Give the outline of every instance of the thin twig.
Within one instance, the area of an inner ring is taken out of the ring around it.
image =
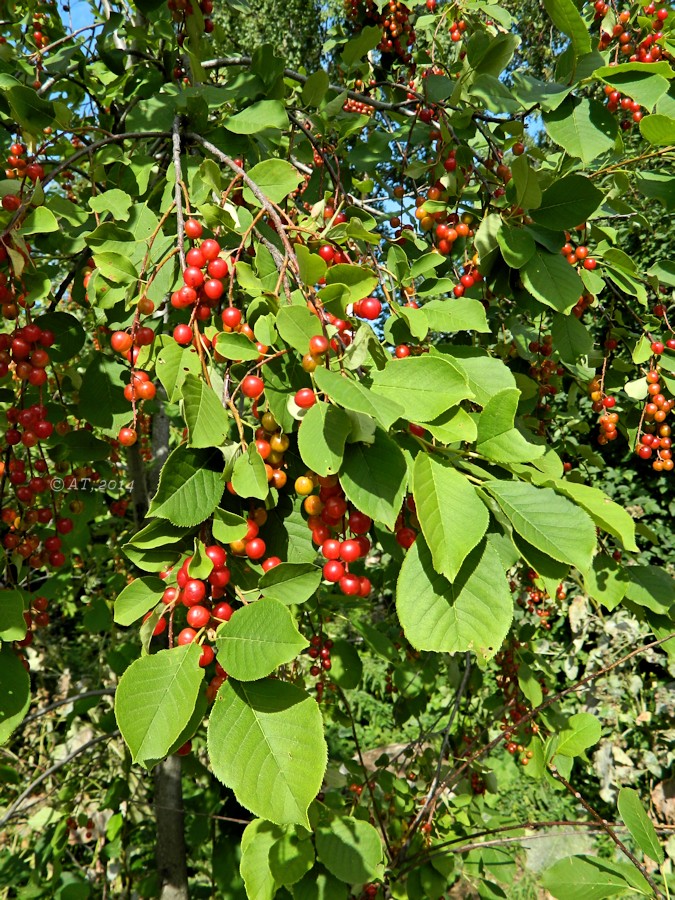
[[[24,726],[63,705],[74,703],[81,700],[97,696],[114,696],[116,689],[111,688],[107,689],[90,690],[74,696],[66,697],[52,703],[47,706],[40,709],[23,720],[21,725]]]

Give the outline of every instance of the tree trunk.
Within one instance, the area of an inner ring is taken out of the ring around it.
[[[155,811],[157,830],[156,862],[161,885],[160,900],[188,900],[189,897],[184,829],[183,799],[181,775],[181,758],[174,754],[159,764],[154,771],[155,797]]]

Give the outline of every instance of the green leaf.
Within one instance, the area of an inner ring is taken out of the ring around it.
[[[124,588],[115,601],[114,608],[114,620],[117,624],[125,626],[130,625],[159,603],[166,586],[165,582],[158,577],[146,576],[134,580]]]
[[[593,857],[571,856],[559,860],[543,872],[541,880],[543,887],[550,891],[555,900],[603,900],[608,897],[622,896],[633,892],[619,865]],[[649,890],[645,881],[645,886]]]
[[[596,543],[595,527],[588,514],[571,502],[548,488],[539,488],[525,482],[493,480],[485,483],[485,487],[496,499],[515,530],[527,541],[554,559],[572,564],[584,573],[590,566]]]
[[[245,827],[241,840],[241,854],[240,873],[245,885],[246,896],[258,900],[273,900],[278,886],[270,868],[269,857],[271,848],[283,833],[280,828],[270,822],[259,819],[255,819]]]
[[[591,51],[591,41],[587,26],[573,0],[544,0],[545,9],[557,29],[570,38],[576,59]]]
[[[310,828],[306,811],[321,787],[327,761],[327,748],[324,740],[322,718],[318,705],[306,693],[290,683],[272,679],[249,683],[239,683],[230,679],[221,687],[211,711],[208,728],[208,751],[214,773],[218,779],[233,790],[238,802],[255,814],[280,825],[297,824]]]
[[[342,60],[345,65],[349,67],[363,59],[368,52],[376,47],[382,38],[382,30],[377,26],[366,26],[361,28],[355,37],[348,41],[341,54]]]
[[[605,195],[597,189],[589,178],[578,174],[572,174],[557,180],[544,192],[540,206],[530,214],[536,223],[546,228],[558,231],[571,229],[587,220],[603,201]]]
[[[214,538],[218,541],[224,544],[243,539],[247,532],[248,526],[246,519],[241,516],[221,508],[214,509],[212,524],[212,533]]]
[[[430,551],[421,534],[409,550],[400,571],[396,593],[396,606],[400,622],[407,638],[415,649],[449,653],[471,651],[488,660],[497,653],[509,629],[513,615],[513,600],[499,555],[488,542],[484,542],[469,554],[453,583],[434,571]]]
[[[192,714],[203,678],[203,671],[199,665],[201,647],[193,643],[139,658],[129,666],[121,678],[115,694],[115,713],[119,729],[131,752],[133,761],[141,764],[164,757],[187,724]]]
[[[260,355],[255,343],[253,342],[244,334],[222,332],[217,335],[215,345],[215,349],[218,354],[224,358],[237,361],[250,361],[257,360]]]
[[[316,849],[318,858],[330,873],[340,880],[350,885],[363,883],[369,881],[376,876],[383,857],[382,842],[376,829],[367,822],[348,816],[333,816],[328,825],[320,825],[315,832]]]
[[[220,447],[225,443],[229,430],[230,421],[227,413],[212,387],[207,384],[204,380],[188,373],[185,379],[182,389],[184,416],[188,431],[188,446],[197,448]]]
[[[254,681],[264,678],[280,666],[295,659],[302,650],[308,646],[308,642],[299,632],[292,616],[286,606],[274,599],[261,599],[236,610],[229,621],[220,626],[217,634],[218,660],[230,676],[241,681]]]
[[[67,313],[59,312],[53,312],[40,315],[36,322],[43,330],[52,330],[57,336],[57,342],[49,350],[49,355],[54,362],[64,362],[77,355],[84,344],[86,338],[86,334],[80,322],[73,316]]]
[[[329,75],[324,69],[320,69],[308,76],[302,90],[302,102],[307,106],[311,106],[315,107],[320,104],[328,90],[329,86]]]
[[[349,290],[349,302],[354,303],[370,294],[377,284],[377,277],[368,267],[351,264],[336,264],[327,269],[326,278],[327,285],[343,285]]]
[[[403,408],[399,403],[379,395],[352,379],[319,366],[314,373],[314,380],[319,389],[326,394],[336,403],[348,410],[364,414],[373,418],[387,431],[394,422],[405,414]]]
[[[512,176],[515,192],[515,202],[520,207],[531,210],[537,207],[541,201],[542,193],[536,170],[531,166],[527,156],[523,155],[515,158],[511,166]]]
[[[599,101],[569,97],[556,109],[543,114],[543,121],[550,138],[564,149],[570,156],[578,158],[587,166],[600,155],[613,149],[618,132],[616,120]]]
[[[568,315],[556,314],[551,325],[551,333],[554,345],[562,360],[569,363],[576,363],[583,357],[587,356],[593,349],[593,337],[587,329],[575,315]]]
[[[669,79],[673,78],[674,73],[669,64],[665,62],[647,63],[634,62],[602,67],[594,71],[594,77],[599,78],[647,109],[652,110],[658,101],[669,91]]]
[[[522,228],[514,227],[503,221],[497,234],[497,240],[504,260],[509,267],[518,269],[525,265],[534,255],[536,248],[536,244],[530,232]]]
[[[675,578],[664,569],[656,566],[630,566],[625,570],[631,580],[626,591],[626,597],[633,602],[657,613],[663,613],[669,611],[675,603]]]
[[[270,158],[258,163],[247,173],[260,189],[267,199],[274,203],[279,203],[298,187],[303,179],[302,174],[288,161],[274,158]],[[253,194],[249,188],[245,187],[243,194],[246,201],[255,206],[260,206],[260,202]],[[257,106],[268,103],[276,106],[279,101],[261,101]],[[287,128],[287,121],[282,124],[274,127]],[[287,114],[280,104],[283,117]]]
[[[245,452],[236,459],[232,475],[232,484],[238,496],[248,498],[266,499],[269,489],[265,467],[264,463],[254,444],[250,444]]]
[[[332,666],[330,672],[330,679],[344,689],[353,689],[357,687],[362,677],[363,666],[359,654],[354,645],[343,639],[334,640],[331,650],[331,658]]]
[[[30,705],[30,676],[11,646],[0,646],[0,682],[2,686],[0,693],[0,745],[4,744],[14,730],[22,721]]]
[[[67,433],[59,438],[58,445],[52,449],[52,457],[74,461],[88,462],[107,459],[110,454],[110,445],[105,441],[98,439],[87,429],[82,428]]]
[[[403,406],[404,414],[410,421],[425,422],[431,421],[464,399],[473,397],[462,370],[446,357],[426,355],[392,360],[382,370],[372,373],[372,389],[375,393]]]
[[[316,253],[312,253],[305,245],[300,244],[296,246],[295,250],[298,261],[300,277],[305,284],[310,285],[314,285],[326,274],[327,266],[326,262]]]
[[[313,867],[315,860],[315,854],[312,842],[307,834],[299,835],[295,829],[289,828],[284,835],[273,844],[269,852],[269,865],[273,876],[278,883],[286,885],[293,885],[302,879]]]
[[[487,322],[485,308],[480,301],[468,298],[460,298],[451,300],[433,300],[425,304],[422,310],[430,329],[437,332],[454,332],[468,330],[484,333],[490,333],[490,328]]]
[[[310,563],[281,563],[264,573],[259,582],[259,588],[264,596],[278,601],[288,606],[305,602],[315,593],[322,579],[322,574],[320,569]]]
[[[96,267],[104,277],[114,284],[128,284],[138,279],[138,273],[135,266],[128,257],[122,254],[109,251],[94,251],[94,259]]]
[[[458,442],[475,442],[477,435],[477,427],[474,418],[460,406],[446,412],[424,426],[432,435],[437,440],[445,444],[450,444]]]
[[[25,637],[27,628],[24,616],[24,600],[22,592],[18,590],[1,590],[0,595],[0,641],[20,641]]]
[[[174,403],[180,398],[182,385],[188,374],[196,376],[200,373],[201,367],[197,351],[193,347],[183,348],[173,341],[160,349],[157,357],[155,367],[156,374],[166,392],[168,401]]]
[[[557,746],[555,750],[556,754],[572,757],[581,755],[587,749],[595,744],[600,740],[602,729],[599,719],[588,713],[583,712],[571,716],[567,727],[559,733]]]
[[[41,133],[44,128],[54,124],[55,114],[54,104],[43,99],[34,88],[21,84],[15,79],[8,75],[3,75],[0,83],[3,93],[10,105],[13,118],[28,135],[36,135]]]
[[[136,533],[130,542],[126,546],[132,546],[141,549],[148,549],[163,548],[179,541],[188,533],[189,529],[176,526],[166,520],[157,519],[152,521],[140,531]]]
[[[545,451],[543,446],[530,443],[514,426],[514,418],[520,398],[520,392],[516,387],[497,392],[486,404],[478,419],[476,450],[489,459],[498,462],[520,463],[533,461],[543,456]]]
[[[621,506],[612,500],[600,489],[566,480],[560,479],[550,484],[558,491],[567,496],[588,512],[599,527],[619,539],[623,544],[626,550],[633,552],[639,551],[635,542],[635,522],[627,511]]]
[[[653,823],[645,811],[637,791],[630,788],[625,787],[620,789],[617,803],[619,812],[623,821],[628,828],[633,838],[644,854],[659,864],[663,864],[665,860],[663,848],[659,840]]]
[[[177,526],[192,527],[204,521],[215,509],[218,505],[224,489],[222,453],[214,449],[202,450],[189,448],[185,445],[180,445],[169,456],[161,472],[158,489],[150,504],[149,516],[167,519]]]
[[[398,446],[383,430],[377,428],[373,444],[355,444],[347,445],[343,464],[340,474],[340,482],[347,498],[358,509],[376,521],[393,529],[402,504],[407,482],[407,466],[405,458]]]
[[[584,586],[590,597],[601,603],[610,611],[616,608],[625,596],[630,579],[625,569],[611,557],[604,554],[597,554],[593,560],[593,566],[584,575]]]
[[[316,864],[312,871],[299,882],[293,886],[293,894],[294,900],[347,900],[350,893],[345,883],[336,879],[329,873]]]
[[[516,387],[516,382],[512,373],[502,360],[487,356],[484,351],[478,351],[473,348],[462,348],[456,347],[455,352],[466,349],[469,355],[458,356],[456,361],[461,367],[468,380],[469,388],[475,397],[474,402],[484,407],[490,399],[498,392],[502,390]]]
[[[133,203],[132,198],[125,192],[119,189],[115,188],[89,198],[88,203],[89,208],[93,211],[101,214],[110,213],[111,219],[115,221],[126,221],[129,217],[129,211]]]
[[[311,470],[322,476],[327,476],[338,472],[343,460],[345,443],[352,427],[352,422],[347,413],[338,407],[324,402],[319,402],[309,409],[301,422],[298,433],[298,449],[303,463]]]
[[[22,236],[37,234],[44,234],[58,231],[60,227],[56,218],[52,212],[45,207],[39,207],[32,210],[23,222],[19,232]]]
[[[653,114],[643,118],[640,122],[640,131],[643,137],[650,143],[655,146],[667,146],[675,143],[675,119],[662,114]]]
[[[279,334],[286,343],[303,355],[309,351],[309,341],[311,337],[321,333],[321,325],[316,316],[305,306],[284,306],[279,311],[276,317],[276,327]]]
[[[288,119],[285,108],[282,102],[278,100],[260,100],[225,120],[225,128],[236,134],[246,135],[257,134],[268,129],[278,129],[283,130],[288,127]],[[266,189],[259,184],[264,194]],[[252,170],[250,174],[253,179]]]
[[[451,581],[455,579],[469,553],[482,539],[490,522],[487,508],[465,476],[450,465],[427,453],[419,453],[415,461],[413,472],[413,493],[417,515],[427,544],[431,552],[435,569]]]
[[[559,254],[550,253],[538,247],[534,255],[521,270],[521,276],[524,287],[536,300],[563,313],[569,313],[584,292],[584,286],[575,269]]]

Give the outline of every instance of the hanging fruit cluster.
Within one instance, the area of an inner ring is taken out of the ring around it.
[[[388,0],[384,7],[373,0],[345,0],[345,9],[348,17],[357,28],[376,25],[382,28],[382,38],[377,48],[385,55],[398,59],[407,64],[412,63],[412,56],[410,51],[415,41],[415,33],[412,20],[411,10],[399,0]]]
[[[652,468],[657,472],[669,472],[673,471],[671,428],[666,422],[667,415],[675,406],[675,398],[667,399],[663,392],[665,388],[661,382],[659,368],[651,368],[646,376],[648,397],[643,410],[641,425],[636,452],[639,457],[644,460],[652,460]]]
[[[670,59],[670,55],[663,44],[664,34],[662,29],[672,14],[666,6],[658,8],[653,2],[643,6],[637,6],[632,10],[624,10],[616,14],[604,0],[597,0],[594,5],[595,11],[595,19],[601,21],[598,49],[602,52],[612,48],[628,62],[652,63],[664,59]],[[653,17],[650,22],[644,22],[647,17]]]

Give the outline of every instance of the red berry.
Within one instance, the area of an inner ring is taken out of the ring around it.
[[[264,391],[264,382],[260,377],[250,375],[245,377],[241,383],[241,390],[244,395],[252,399],[258,399]]]
[[[343,594],[350,596],[355,596],[359,593],[361,585],[359,577],[352,574],[346,574],[339,579],[339,586]]]
[[[208,609],[203,606],[198,605],[190,608],[187,614],[187,621],[190,626],[196,629],[199,629],[206,626],[210,620],[211,615]]]
[[[198,633],[192,628],[188,627],[183,629],[182,629],[177,638],[178,645],[184,645],[192,643],[195,639]]]
[[[189,325],[185,324],[179,324],[174,328],[173,335],[174,340],[179,344],[183,346],[190,344],[193,339],[193,332]]]
[[[227,555],[225,549],[218,545],[212,545],[205,548],[205,554],[212,562],[215,569],[222,569],[226,565]]]
[[[187,236],[191,239],[197,239],[201,237],[202,233],[202,225],[197,221],[193,219],[190,219],[185,222],[185,232]]]
[[[358,559],[361,555],[360,544],[355,540],[349,539],[342,542],[340,546],[340,556],[342,560],[349,563]]]
[[[221,621],[229,621],[233,613],[233,609],[228,602],[222,601],[215,606],[213,610],[213,617]]]
[[[224,325],[233,329],[240,325],[242,318],[242,312],[238,309],[233,307],[229,307],[223,311],[222,316],[223,325]]]
[[[334,583],[338,582],[344,576],[345,572],[344,566],[338,560],[329,560],[323,567],[323,576],[325,580]]]
[[[661,355],[664,351],[665,348],[663,343],[660,341],[655,341],[651,343],[651,348],[652,352],[656,355]]]
[[[313,390],[308,388],[304,388],[297,391],[294,398],[297,406],[303,409],[308,409],[316,403],[316,396]]]
[[[136,443],[137,439],[137,432],[132,428],[124,427],[120,429],[118,436],[118,441],[122,446],[129,447]]]
[[[183,603],[189,607],[195,606],[201,603],[205,596],[206,592],[206,588],[204,582],[198,579],[192,579],[188,578],[183,589]]]
[[[319,356],[323,355],[329,350],[329,341],[324,335],[314,335],[309,342],[309,351],[312,355]]]

